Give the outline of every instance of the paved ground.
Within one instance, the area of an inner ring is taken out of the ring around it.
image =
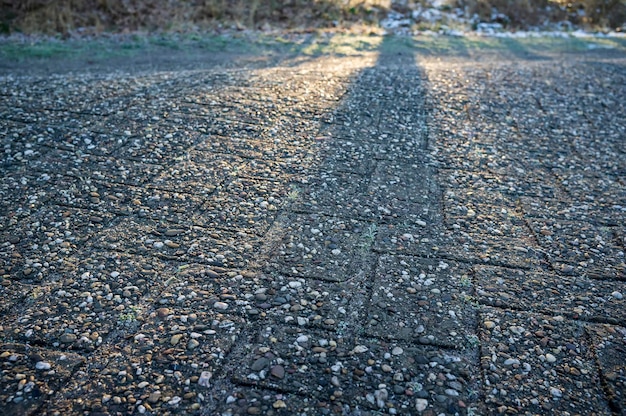
[[[182,70],[134,68],[52,74],[4,71],[0,79],[0,127],[3,150],[0,186],[0,361],[2,366],[0,413],[9,415],[140,414],[262,415],[493,414],[613,415],[626,414],[626,145],[626,55],[604,53],[547,56],[423,57],[406,48],[389,47],[387,38],[376,52],[358,56],[279,59]]]

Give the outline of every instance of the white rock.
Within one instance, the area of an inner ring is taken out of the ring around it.
[[[428,401],[425,399],[418,398],[417,400],[416,398],[416,402],[415,406],[417,411],[420,412],[424,411],[427,407],[428,405]]]
[[[228,304],[224,302],[216,301],[213,306],[215,309],[222,310],[222,311],[227,309],[228,308]]]
[[[359,346],[355,346],[352,351],[353,354],[358,353],[362,353],[368,351],[368,347],[367,347],[363,345],[357,345]]]
[[[213,374],[209,371],[202,371],[200,376],[198,380],[198,384],[201,386],[205,387],[209,387],[210,385],[210,380]]]
[[[618,291],[613,291],[611,295],[616,299],[620,300],[623,299],[623,294]]]
[[[47,362],[40,361],[36,363],[35,368],[39,370],[50,370],[51,368],[51,364]]]
[[[553,387],[551,387],[550,390],[551,395],[556,398],[560,398],[562,396],[562,392],[560,389]]]

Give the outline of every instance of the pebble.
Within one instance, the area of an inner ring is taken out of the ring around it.
[[[188,350],[193,350],[199,346],[200,344],[196,339],[192,339],[188,342],[187,347]]]
[[[613,291],[611,295],[616,299],[621,300],[623,299],[623,294],[618,291]]]
[[[416,403],[415,406],[417,411],[419,412],[423,412],[428,406],[428,402],[426,399],[422,399],[418,398],[415,402]]]
[[[75,334],[69,333],[65,333],[58,339],[63,343],[72,343],[76,341],[77,337]]]
[[[357,345],[359,346],[354,347],[352,351],[352,353],[363,353],[369,350],[368,349],[366,346],[362,345]]]
[[[553,387],[551,387],[550,390],[551,395],[556,398],[558,398],[562,397],[562,392],[560,389]]]
[[[50,370],[51,368],[51,364],[47,362],[41,361],[40,361],[36,363],[35,368],[38,370]]]
[[[394,347],[392,351],[392,354],[395,355],[399,355],[403,354],[404,351],[403,350],[401,347]]]
[[[272,408],[279,409],[285,408],[287,407],[285,402],[284,401],[279,399],[274,402],[272,406],[274,407]]]
[[[227,309],[228,308],[228,304],[224,302],[216,301],[213,306],[214,308],[215,309],[223,311]]]
[[[506,366],[519,365],[520,363],[520,361],[516,359],[511,358],[504,360],[504,365]]]
[[[156,403],[160,400],[161,396],[161,392],[159,391],[153,391],[149,396],[147,400],[150,403]]]
[[[254,361],[254,362],[251,367],[251,371],[257,372],[263,369],[269,365],[269,361],[266,357],[261,357]]]
[[[157,316],[162,319],[163,318],[164,318],[171,314],[171,313],[170,309],[166,308],[160,308],[155,312],[157,312]]]
[[[377,406],[381,409],[385,407],[385,401],[387,400],[388,396],[388,392],[386,389],[382,388],[383,389],[379,389],[374,392],[374,397],[376,401]]]
[[[300,335],[296,340],[297,343],[302,344],[307,343],[309,339],[309,337],[305,335]]]
[[[553,354],[547,353],[545,356],[547,362],[550,363],[554,363],[556,361],[556,357]]]
[[[275,377],[279,379],[283,379],[285,375],[285,370],[283,366],[281,365],[276,365],[271,368],[270,374]]]
[[[170,340],[171,345],[177,345],[183,336],[183,334],[176,334],[172,336]]]
[[[198,380],[198,385],[205,387],[209,387],[210,385],[210,380],[213,374],[209,371],[202,371]]]
[[[493,329],[495,326],[495,322],[489,320],[485,320],[484,323],[485,328],[489,329]]]

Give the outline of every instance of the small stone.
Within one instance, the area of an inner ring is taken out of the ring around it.
[[[171,314],[171,313],[170,309],[163,307],[165,308],[160,308],[155,312],[157,312],[157,316],[162,319],[166,317]]]
[[[252,371],[256,372],[260,371],[269,365],[269,361],[266,357],[261,357],[254,361],[254,362],[251,367]]]
[[[556,357],[553,354],[547,353],[545,356],[547,362],[550,363],[554,363],[556,361]]]
[[[285,402],[282,400],[278,400],[274,402],[272,406],[274,407],[272,408],[279,409],[285,408],[287,407]]]
[[[213,306],[215,309],[223,311],[227,309],[228,308],[228,304],[224,302],[216,301]]]
[[[613,291],[611,295],[616,299],[621,300],[623,299],[623,294],[618,291]]]
[[[394,347],[392,351],[392,355],[400,355],[404,352],[402,348],[397,346],[398,347]]]
[[[187,349],[189,350],[193,350],[199,346],[201,344],[195,339],[190,339],[187,345]]]
[[[381,367],[382,371],[386,373],[388,373],[392,371],[391,365],[390,367],[388,364],[383,364]]]
[[[176,334],[172,336],[170,340],[171,345],[177,345],[183,336],[183,334]]]
[[[209,371],[202,371],[200,376],[198,380],[198,384],[201,386],[205,387],[209,387],[210,385],[210,380],[213,374]]]
[[[47,362],[41,361],[40,361],[36,363],[35,368],[38,370],[50,370],[51,368],[51,364]]]
[[[504,360],[504,365],[507,366],[519,365],[520,363],[520,361],[516,359],[511,358]]]
[[[485,320],[484,323],[485,328],[489,329],[493,329],[495,326],[495,322],[489,320]]]
[[[147,400],[150,403],[156,403],[160,400],[161,396],[161,392],[157,390],[157,391],[152,392],[149,396]]]
[[[185,230],[181,229],[169,229],[164,232],[165,236],[176,236],[185,232]]]
[[[75,334],[69,333],[65,333],[61,335],[59,339],[61,343],[72,343],[76,341],[77,337]]]
[[[275,377],[279,379],[283,379],[285,375],[285,370],[283,366],[281,365],[276,365],[271,368],[270,374]]]
[[[562,397],[562,392],[560,389],[553,387],[551,387],[550,390],[551,395],[556,398],[558,398]]]
[[[425,399],[418,398],[415,403],[416,403],[415,407],[418,412],[423,412],[428,406],[428,401]]]
[[[368,349],[366,346],[362,345],[357,345],[359,346],[354,347],[352,351],[353,354],[359,353],[363,353],[369,350]]]
[[[330,252],[334,255],[338,255],[341,254],[341,250],[337,248],[338,249],[334,249]]]
[[[385,407],[385,401],[387,400],[388,396],[388,392],[386,389],[382,388],[383,389],[379,389],[374,392],[374,397],[376,401],[377,406],[381,409]]]
[[[260,408],[255,406],[252,406],[247,408],[247,413],[251,415],[257,415],[261,414],[261,410]]]
[[[296,340],[297,343],[302,344],[307,343],[309,339],[309,337],[305,335],[300,335]]]

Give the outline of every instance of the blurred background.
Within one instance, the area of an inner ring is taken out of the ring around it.
[[[65,35],[96,34],[109,32],[124,33],[139,31],[256,30],[270,31],[279,30],[310,31],[325,28],[349,29],[354,28],[412,33],[423,31],[509,31],[530,30],[573,31],[577,30],[598,31],[626,31],[626,0],[366,0],[0,0],[0,34],[23,33],[32,34]]]

